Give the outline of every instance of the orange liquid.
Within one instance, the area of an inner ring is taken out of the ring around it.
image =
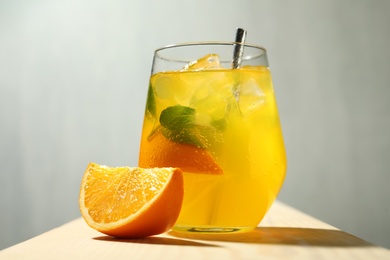
[[[265,67],[246,67],[234,70],[213,70],[197,72],[170,72],[154,74],[151,78],[141,142],[140,167],[170,166],[177,167],[174,162],[164,166],[158,159],[166,152],[161,147],[164,143],[152,142],[154,136],[162,131],[159,119],[162,111],[168,107],[178,105],[193,108],[195,112],[193,123],[200,130],[197,134],[201,143],[189,144],[207,152],[211,158],[222,170],[222,174],[184,172],[184,201],[180,215],[175,227],[176,230],[206,231],[215,228],[220,231],[238,231],[251,230],[257,226],[275,199],[285,178],[286,160],[281,128],[269,69]],[[179,152],[172,157],[177,158],[181,156]],[[182,139],[169,141],[178,143]],[[186,131],[192,131],[193,128],[189,127]]]

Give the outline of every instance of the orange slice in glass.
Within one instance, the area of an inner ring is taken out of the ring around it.
[[[161,133],[157,133],[141,148],[139,158],[139,167],[149,168],[156,167],[171,167],[180,168],[183,172],[211,174],[223,174],[223,170],[215,161],[208,151],[190,144],[180,143],[174,142],[168,139]]]

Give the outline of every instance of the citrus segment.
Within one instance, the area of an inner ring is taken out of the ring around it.
[[[139,166],[147,168],[150,167],[173,167],[180,168],[183,172],[213,174],[222,174],[223,172],[222,168],[217,164],[207,150],[189,144],[173,142],[168,139],[159,132],[151,137],[151,140],[144,144],[140,150],[139,162]]]
[[[79,205],[82,216],[89,226],[105,234],[117,237],[133,238],[142,237],[159,234],[169,230],[175,223],[180,213],[183,197],[183,178],[181,170],[176,168],[161,168],[145,169],[137,167],[111,167],[90,163],[85,171],[81,186],[79,200]]]

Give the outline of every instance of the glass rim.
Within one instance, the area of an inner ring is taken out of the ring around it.
[[[158,58],[162,60],[169,61],[185,63],[191,62],[191,60],[176,59],[172,57],[167,57],[164,51],[172,50],[175,48],[185,47],[200,46],[209,46],[213,47],[220,46],[226,46],[233,47],[236,45],[241,45],[250,49],[257,50],[259,53],[255,55],[243,56],[241,60],[249,60],[254,59],[260,57],[265,54],[265,56],[267,52],[266,48],[259,45],[248,43],[244,43],[229,41],[199,41],[195,42],[186,42],[167,45],[163,47],[157,48],[154,52],[154,59],[158,57]],[[231,59],[223,61],[226,62],[231,62]],[[233,57],[233,52],[232,55]]]
[[[162,47],[155,49],[155,53],[159,52],[160,51],[177,47],[193,46],[208,45],[224,45],[233,46],[239,44],[237,45],[242,45],[245,47],[249,47],[259,49],[264,51],[267,52],[266,48],[260,45],[248,43],[243,43],[231,41],[196,41],[194,42],[185,42],[173,44],[166,45]]]

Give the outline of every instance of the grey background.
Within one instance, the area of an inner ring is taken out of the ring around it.
[[[259,1],[187,1],[173,0],[155,1],[103,0],[14,1],[0,0],[0,249],[25,240],[80,216],[77,203],[80,181],[88,162],[92,161],[113,166],[137,164],[138,148],[150,68],[154,49],[172,43],[203,40],[233,40],[236,26],[248,29],[248,41],[267,47],[288,155],[288,176],[278,199],[335,226],[369,241],[390,248],[389,158],[390,152],[390,50],[390,0]]]

